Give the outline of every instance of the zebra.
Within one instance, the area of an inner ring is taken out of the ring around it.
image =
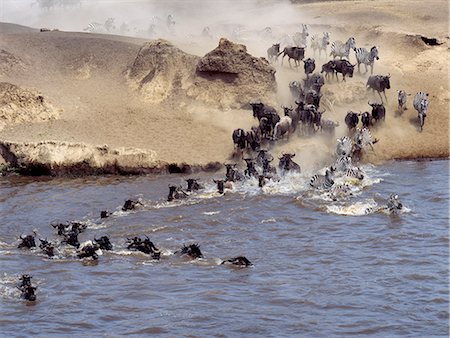
[[[331,189],[334,184],[333,175],[335,169],[332,165],[331,167],[326,169],[325,175],[319,175],[317,174],[312,177],[310,181],[310,186],[314,188],[319,189],[327,190]]]
[[[416,110],[418,113],[420,131],[422,131],[429,104],[429,102],[428,98],[429,94],[421,91],[420,91],[418,92],[417,92],[413,100],[413,106]]]
[[[332,57],[335,58],[339,56],[341,59],[345,56],[348,60],[349,59],[349,55],[350,49],[352,49],[356,47],[356,42],[354,37],[350,37],[344,44],[341,40],[334,41],[331,45],[331,49],[330,56],[334,56]]]
[[[89,32],[90,33],[111,33],[115,28],[114,22],[114,18],[108,18],[103,24],[95,22],[93,22],[89,23],[87,27],[82,30]]]
[[[360,65],[361,63],[365,65],[366,72],[367,74],[368,69],[367,65],[371,67],[371,76],[373,73],[374,61],[379,59],[378,53],[378,49],[375,45],[370,49],[370,53],[366,48],[354,48],[356,58],[358,67],[358,71],[360,74]]]
[[[352,167],[352,160],[351,156],[340,156],[336,161],[334,165],[334,166],[338,172],[344,172],[348,169]]]
[[[397,113],[398,115],[402,115],[405,110],[407,110],[406,104],[407,98],[407,96],[409,96],[412,94],[408,94],[403,90],[398,90],[398,106]]]
[[[317,49],[319,52],[319,57],[320,59],[322,50],[326,53],[327,46],[330,44],[329,39],[330,41],[330,37],[329,32],[323,32],[323,36],[320,39],[318,34],[315,34],[311,39],[311,47],[313,51],[315,56]]]
[[[342,198],[350,196],[354,195],[353,194],[351,190],[350,186],[347,182],[343,184],[339,184],[333,185],[333,186],[330,191],[329,196],[333,201],[337,201],[338,198]]]
[[[338,157],[342,157],[351,156],[353,144],[351,139],[347,136],[345,136],[337,140],[336,150],[336,154]]]
[[[396,215],[402,210],[403,206],[398,197],[399,196],[395,194],[391,194],[388,199],[386,208],[390,214],[392,214]]]
[[[293,36],[292,38],[296,46],[302,47],[306,47],[306,40],[309,35],[308,31],[308,27],[306,24],[302,24],[302,32],[296,32]]]
[[[362,171],[359,167],[350,167],[352,168],[348,168],[345,172],[345,176],[351,178],[355,178],[359,180],[363,180],[364,179],[364,175]]]

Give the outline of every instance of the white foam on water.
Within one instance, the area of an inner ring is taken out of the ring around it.
[[[377,204],[373,199],[369,199],[364,201],[359,201],[353,204],[347,205],[326,205],[327,212],[336,214],[340,215],[353,216],[359,216],[368,215],[367,210],[376,210]]]

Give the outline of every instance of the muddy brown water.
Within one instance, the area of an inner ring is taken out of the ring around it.
[[[207,188],[183,202],[165,203],[169,183],[183,184],[184,175],[134,177],[94,177],[79,179],[60,179],[13,177],[0,178],[0,323],[2,336],[113,336],[132,335],[245,337],[324,336],[448,336],[448,288],[449,260],[448,178],[449,161],[427,162],[395,162],[378,167],[366,166],[366,183],[356,189],[353,197],[334,202],[309,191],[307,183],[311,173],[291,175],[261,190],[252,181],[244,183],[222,196],[215,194],[212,179],[221,175],[196,174]],[[114,245],[114,252],[104,252],[97,262],[74,259],[74,252],[63,245],[57,245],[60,253],[56,259],[46,259],[39,250],[17,250],[17,236],[36,230],[39,235],[55,242],[60,240],[49,223],[83,219],[89,227],[79,238],[84,241],[107,233]],[[163,253],[160,261],[126,249],[126,237],[147,234]],[[398,193],[406,211],[395,217],[379,211],[365,215],[364,211],[392,192]],[[37,302],[31,303],[22,300],[15,284],[22,273],[30,273],[37,288]],[[205,258],[192,261],[181,258],[174,254],[182,245],[199,242]],[[254,263],[254,267],[242,268],[220,265],[221,260],[243,254]],[[140,198],[145,206],[136,211],[123,213],[119,209],[127,198]],[[114,215],[101,221],[98,214],[106,208]]]

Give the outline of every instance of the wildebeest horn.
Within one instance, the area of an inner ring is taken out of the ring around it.
[[[389,79],[391,76],[389,72],[387,76]]]

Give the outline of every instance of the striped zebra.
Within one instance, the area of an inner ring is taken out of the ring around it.
[[[359,167],[350,167],[352,168],[348,168],[345,172],[345,176],[349,178],[354,178],[359,180],[363,180],[364,179],[364,175],[362,171]]]
[[[309,35],[308,31],[308,27],[306,24],[302,24],[302,32],[295,32],[292,38],[296,46],[302,47],[306,47],[306,42],[307,38]]]
[[[326,171],[325,175],[319,175],[317,174],[312,177],[310,181],[310,186],[317,189],[327,190],[331,189],[334,183],[333,176],[333,174],[335,170],[335,169],[332,165],[332,167],[326,169]]]
[[[352,146],[353,148],[352,142],[350,138],[346,136],[343,137],[338,139],[337,140],[336,150],[336,154],[338,157],[342,157],[351,156],[352,152]]]
[[[402,115],[405,110],[407,110],[406,104],[407,100],[407,96],[409,96],[412,94],[408,94],[403,90],[398,90],[398,106],[397,113],[398,115]]]
[[[352,160],[351,156],[340,156],[335,162],[334,167],[335,167],[337,172],[345,172],[347,169],[352,168]]]
[[[353,195],[349,184],[348,183],[344,183],[344,184],[334,184],[330,191],[329,196],[333,201],[337,201],[339,199],[337,198],[342,198]]]
[[[330,44],[329,39],[330,41],[330,37],[329,32],[323,32],[323,35],[321,39],[318,34],[315,34],[311,39],[311,47],[313,51],[315,56],[317,49],[319,52],[319,57],[320,59],[322,50],[326,53],[327,46]]]
[[[391,194],[388,199],[386,208],[390,214],[394,214],[395,215],[399,213],[402,210],[403,206],[401,202],[396,194]]]
[[[330,55],[334,58],[338,57],[338,55],[341,59],[345,56],[348,60],[349,59],[349,55],[350,49],[352,49],[356,47],[356,42],[354,37],[350,37],[344,44],[341,40],[334,41],[331,45],[331,50]]]
[[[420,91],[418,92],[417,92],[413,100],[413,105],[416,110],[418,113],[420,131],[422,131],[429,104],[429,102],[428,98],[429,94],[421,91]]]
[[[89,23],[87,27],[82,30],[89,32],[90,33],[111,33],[115,28],[114,22],[114,18],[108,18],[103,24],[101,23],[93,22]]]
[[[358,67],[358,71],[360,74],[360,65],[361,63],[365,65],[365,69],[367,74],[368,68],[369,65],[371,68],[371,76],[373,73],[374,61],[379,59],[378,53],[378,49],[375,45],[370,49],[370,53],[366,48],[354,48],[356,58]]]

